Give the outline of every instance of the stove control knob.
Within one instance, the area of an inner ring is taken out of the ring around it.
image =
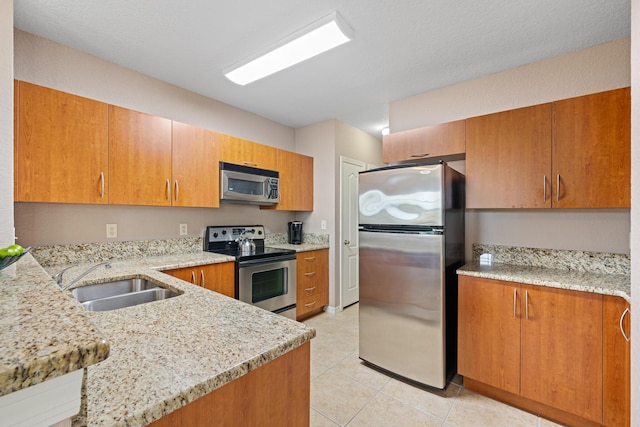
[[[218,233],[216,232],[214,232],[213,235],[214,238],[217,238],[218,237]]]
[[[258,232],[258,235],[262,235],[262,231],[260,229]]]
[[[222,235],[226,235],[227,233],[226,229],[225,231],[224,229],[222,232]]]

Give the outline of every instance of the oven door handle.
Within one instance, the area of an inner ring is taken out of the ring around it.
[[[274,256],[266,258],[261,258],[249,260],[239,261],[238,264],[240,268],[248,266],[274,263],[284,261],[289,261],[296,260],[295,252],[294,254],[287,254],[279,256]]]

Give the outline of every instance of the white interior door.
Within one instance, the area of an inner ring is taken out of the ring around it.
[[[341,180],[340,211],[341,215],[340,234],[340,276],[341,304],[342,308],[346,307],[359,301],[358,252],[358,173],[365,170],[365,163],[341,156]]]

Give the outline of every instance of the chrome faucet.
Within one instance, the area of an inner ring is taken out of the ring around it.
[[[78,276],[67,285],[63,287],[62,285],[63,275],[69,269],[77,266],[78,265],[73,265],[65,268],[53,276],[52,277],[61,288],[64,292],[66,290],[75,284],[81,279],[93,271],[100,267],[104,265],[107,269],[111,267],[111,261],[105,261],[100,263],[99,263],[92,266],[86,270]]]

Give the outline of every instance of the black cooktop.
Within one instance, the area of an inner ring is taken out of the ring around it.
[[[253,260],[264,260],[272,258],[295,259],[295,250],[276,248],[265,246],[264,239],[265,236],[264,227],[258,225],[254,226],[207,226],[203,242],[205,251],[231,256],[235,258],[237,262],[241,262]],[[243,238],[247,238],[253,241],[255,248],[251,253],[242,252],[240,249],[240,243]]]

